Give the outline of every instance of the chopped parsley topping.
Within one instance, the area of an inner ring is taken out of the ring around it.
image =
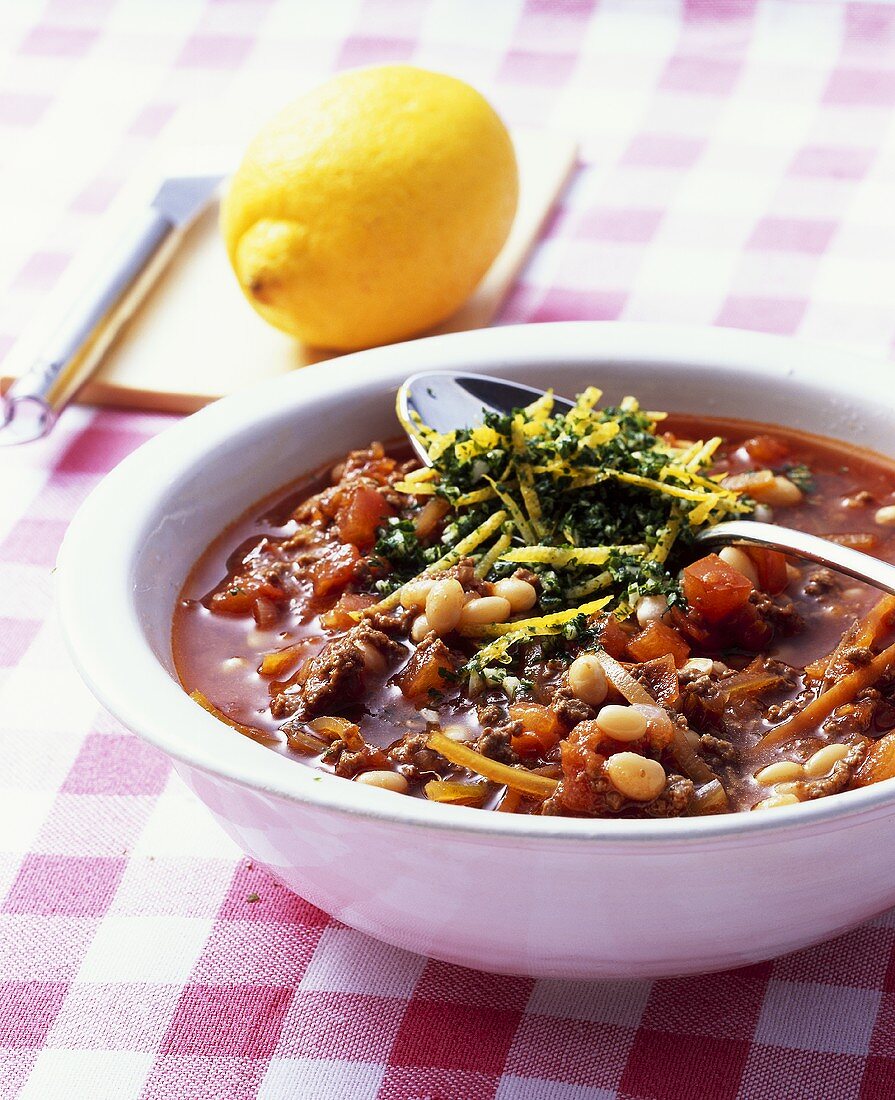
[[[521,567],[536,574],[539,582],[539,616],[480,629],[482,644],[470,667],[493,678],[494,667],[509,662],[508,649],[521,640],[554,635],[575,636],[586,631],[588,618],[598,610],[626,617],[643,595],[665,595],[671,605],[683,601],[677,579],[680,554],[703,528],[750,512],[752,504],[709,472],[720,437],[683,445],[656,430],[666,414],[645,411],[629,396],[617,406],[598,408],[601,392],[590,386],[567,413],[555,412],[552,393],[507,415],[487,413],[480,425],[441,435],[418,421],[412,426],[427,450],[430,466],[410,474],[394,488],[408,494],[408,515],[419,497],[442,496],[451,506],[439,544],[422,548],[409,519],[392,518],[381,530],[374,554],[387,558],[396,571],[395,586],[423,571],[435,574],[466,555],[475,559],[479,576],[490,581],[511,575]]]

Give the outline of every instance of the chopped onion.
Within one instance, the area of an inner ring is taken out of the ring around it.
[[[718,777],[704,760],[695,750],[683,730],[675,724],[671,746],[671,750],[677,763],[686,776],[698,784],[703,785],[718,781]]]
[[[607,678],[629,703],[643,704],[652,706],[656,706],[656,701],[650,694],[631,674],[624,666],[604,651],[600,651],[597,656],[603,668]]]

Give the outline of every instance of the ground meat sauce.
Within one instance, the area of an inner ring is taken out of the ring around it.
[[[762,552],[707,557],[690,545],[673,564],[683,575],[682,599],[671,606],[642,603],[625,615],[594,613],[577,636],[534,637],[517,646],[499,684],[468,670],[475,639],[424,619],[425,591],[380,608],[392,566],[387,557],[373,552],[384,525],[409,519],[422,546],[437,544],[451,518],[451,504],[437,496],[410,497],[395,489],[419,463],[375,443],[254,509],[217,539],[189,575],[176,611],[173,632],[175,662],[184,687],[217,716],[283,753],[335,774],[408,794],[505,812],[575,816],[661,817],[748,810],[819,798],[894,775],[895,663],[884,657],[895,636],[895,601],[826,569]],[[895,469],[888,460],[828,441],[760,425],[672,416],[661,427],[669,439],[723,438],[710,471],[735,479],[755,471],[788,471],[782,499],[764,506],[756,481],[757,515],[836,539],[895,563]],[[437,574],[482,610],[505,607],[504,588],[479,576],[474,555]],[[535,565],[507,574],[521,603],[512,620],[537,615],[544,575]]]

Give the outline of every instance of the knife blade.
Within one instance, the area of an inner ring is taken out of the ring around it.
[[[108,258],[67,313],[34,363],[10,386],[0,401],[0,445],[17,444],[39,438],[49,432],[59,415],[96,370],[116,335],[131,317],[177,249],[187,229],[214,198],[224,173],[197,173],[166,177],[147,206],[141,210]]]

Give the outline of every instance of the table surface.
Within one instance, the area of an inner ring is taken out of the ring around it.
[[[887,1098],[895,1095],[895,914],[889,913],[831,943],[776,961],[715,976],[625,984],[569,984],[489,976],[409,955],[353,932],[287,892],[242,858],[155,752],[128,734],[99,709],[73,672],[53,616],[52,564],[67,522],[98,478],[169,421],[157,415],[72,410],[49,440],[0,460],[0,1097],[71,1098],[498,1098]],[[589,318],[729,325],[850,344],[887,357],[895,335],[895,7],[888,4],[735,0],[381,0],[166,2],[143,0],[9,0],[0,10],[0,356],[31,321],[75,254],[88,245],[115,195],[189,105],[263,90],[273,104],[342,67],[393,59],[450,71],[478,85],[510,122],[566,131],[581,140],[583,165],[501,316],[502,323]],[[756,919],[774,919],[772,890],[756,909]]]

